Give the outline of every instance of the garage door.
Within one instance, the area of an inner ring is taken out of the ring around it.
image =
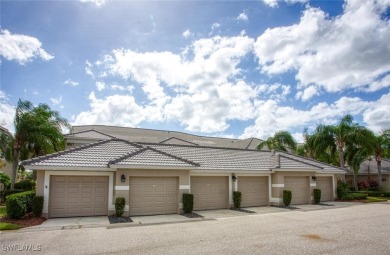
[[[150,215],[167,214],[178,213],[178,183],[177,178],[171,177],[165,178],[152,177],[154,178],[146,177],[134,177],[130,179],[130,194],[129,205],[130,215],[134,216],[137,215]]]
[[[49,217],[64,217],[87,216],[107,215],[108,205],[108,177],[104,176],[51,176],[50,184]]]
[[[309,201],[309,190],[310,190],[308,177],[286,177],[284,178],[285,182],[285,190],[291,190],[292,192],[292,200],[291,204],[307,204]]]
[[[316,186],[319,189],[321,189],[321,201],[332,201],[333,199],[333,192],[332,177],[317,177]]]
[[[227,208],[228,204],[228,177],[191,177],[191,192],[194,196],[194,210],[219,209],[223,208]]]
[[[268,205],[268,177],[243,177],[239,176],[238,179],[238,189],[242,194],[242,200],[241,207],[259,206]]]

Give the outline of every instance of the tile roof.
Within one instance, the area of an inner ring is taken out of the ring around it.
[[[228,148],[251,149],[255,149],[260,140],[256,138],[240,139],[202,136],[175,131],[171,131],[147,129],[124,127],[97,125],[85,125],[83,126],[73,126],[73,133],[66,135],[67,138],[75,138],[79,137],[80,132],[91,131],[91,130],[98,131],[105,134],[108,134],[117,138],[135,142],[158,143],[162,141],[167,141],[170,139],[169,143],[177,142],[174,144],[185,144],[183,141],[196,144],[202,146],[224,147]]]
[[[198,145],[198,144],[184,140],[185,139],[175,138],[177,137],[172,137],[170,138],[169,138],[159,142],[160,143],[165,144],[169,144],[186,145]]]
[[[85,146],[73,148],[62,152],[28,160],[23,162],[23,165],[32,166],[82,167],[109,167],[109,165],[136,166],[155,166],[188,167],[193,167],[200,170],[212,170],[221,171],[226,170],[238,172],[241,171],[268,171],[275,168],[275,152],[280,158],[280,165],[278,169],[288,168],[301,169],[307,169],[331,171],[343,171],[339,168],[314,161],[283,152],[260,151],[252,150],[198,146],[161,144],[159,143],[139,143],[135,144],[124,140],[116,139],[112,139],[95,143]]]
[[[128,154],[122,157],[115,160],[110,161],[109,164],[116,165],[154,166],[159,166],[182,167],[190,167],[199,166],[199,164],[167,153],[148,147],[144,148],[134,152]]]
[[[375,158],[371,158],[370,160],[366,160],[360,165],[359,174],[367,174],[369,171],[370,173],[371,174],[377,174],[378,172],[377,162],[376,162]],[[390,159],[384,158],[382,158],[381,165],[382,174],[383,173],[390,173]],[[348,168],[348,172],[351,174],[353,173],[351,169],[350,171]]]
[[[74,137],[87,138],[105,140],[115,138],[114,136],[103,133],[99,131],[95,130],[91,129],[93,130],[86,130],[77,132],[67,135],[69,137]]]

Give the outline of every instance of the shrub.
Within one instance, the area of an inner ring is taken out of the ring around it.
[[[319,204],[321,200],[321,189],[315,189],[313,190],[314,202],[315,204]]]
[[[374,180],[369,180],[371,181],[368,181],[369,186],[368,190],[371,191],[379,191],[380,189],[379,183],[378,182]]]
[[[27,180],[18,181],[20,182],[15,183],[15,189],[30,190],[34,190],[36,185],[35,181],[33,180],[25,179]]]
[[[10,183],[10,177],[4,173],[1,172],[0,175],[0,183],[1,183],[5,186],[3,186],[5,190],[9,185]]]
[[[183,212],[186,213],[191,213],[193,210],[194,196],[195,195],[186,193],[184,194],[183,195]]]
[[[289,190],[284,190],[283,193],[283,202],[285,206],[289,206],[291,204],[292,196],[292,192]]]
[[[239,208],[241,207],[242,197],[242,193],[239,191],[234,191],[233,194],[233,198],[234,208]]]
[[[23,192],[14,194],[7,196],[7,200],[6,207],[7,216],[11,218],[16,219],[22,218],[25,214],[27,212],[31,212],[32,208],[32,200],[35,195],[35,191],[25,191],[27,192]]]
[[[6,200],[7,198],[7,196],[18,193],[24,192],[24,190],[20,189],[16,189],[12,190],[6,190],[2,191],[1,196],[2,200]]]
[[[342,180],[338,180],[337,185],[337,196],[339,200],[342,200],[345,194],[350,191],[351,187],[349,186],[351,185],[346,182]]]
[[[33,198],[32,209],[33,215],[36,217],[40,217],[42,214],[43,209],[44,197],[42,196],[36,196]]]
[[[367,199],[368,194],[366,193],[350,192],[352,193],[347,193],[344,195],[342,200],[360,200]]]
[[[125,198],[121,197],[117,197],[115,201],[115,216],[117,217],[121,217],[123,215],[125,206]]]

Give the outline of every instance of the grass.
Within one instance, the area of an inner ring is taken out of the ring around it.
[[[370,196],[363,202],[367,203],[376,202],[385,202],[389,199],[386,198],[378,197],[370,197]]]
[[[0,231],[5,230],[15,230],[21,228],[21,226],[16,224],[8,223],[0,223]]]

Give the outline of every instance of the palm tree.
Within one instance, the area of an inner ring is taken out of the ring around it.
[[[374,157],[377,163],[378,175],[378,183],[381,188],[382,186],[382,179],[381,162],[383,157],[388,156],[389,156],[390,150],[390,129],[386,129],[378,135],[373,135],[371,138],[372,145],[374,148]]]
[[[317,153],[328,152],[332,155],[337,152],[339,165],[340,167],[345,168],[345,150],[348,144],[356,143],[357,140],[360,143],[367,144],[370,140],[368,135],[369,130],[353,122],[353,117],[350,115],[345,115],[340,121],[337,125],[320,125],[316,128],[315,135],[315,149]]]
[[[372,147],[364,147],[358,146],[355,144],[348,146],[345,152],[346,160],[353,172],[353,185],[356,191],[357,189],[358,191],[357,179],[357,175],[360,169],[360,165],[368,158],[371,156],[372,151]]]
[[[60,150],[64,148],[65,142],[62,132],[62,128],[69,128],[70,126],[66,119],[62,118],[58,112],[53,110],[48,106],[44,104],[41,104],[35,107],[30,101],[24,101],[20,99],[17,104],[14,121],[15,133],[11,140],[12,160],[13,164],[11,178],[11,189],[13,189],[16,180],[19,161],[33,156],[37,156],[48,153]]]
[[[257,149],[260,150],[267,146],[269,150],[274,149],[283,151],[287,151],[290,150],[295,151],[297,147],[297,143],[296,142],[292,136],[288,131],[280,131],[276,133],[275,133],[273,137],[270,137],[266,140],[261,142],[257,145]]]

